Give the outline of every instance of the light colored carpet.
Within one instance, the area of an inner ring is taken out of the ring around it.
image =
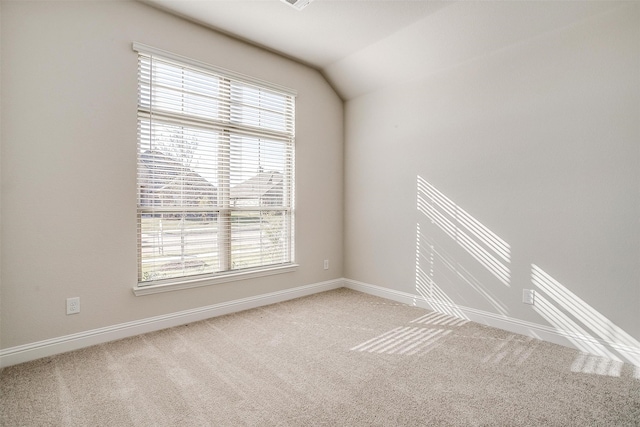
[[[634,367],[585,355],[570,349],[345,289],[338,290],[105,344],[7,368],[0,373],[0,423],[4,426],[316,426],[479,426],[640,426],[640,380],[634,378]]]

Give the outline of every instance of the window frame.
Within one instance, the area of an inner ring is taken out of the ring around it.
[[[135,295],[143,295],[185,289],[296,271],[299,265],[295,263],[295,104],[296,92],[290,89],[208,64],[138,43],[133,43],[132,48],[137,53],[138,63],[143,56],[173,63],[178,67],[183,67],[213,74],[226,82],[230,88],[235,84],[252,86],[288,97],[292,105],[290,120],[291,133],[287,137],[284,147],[285,157],[290,156],[285,162],[285,168],[290,168],[290,180],[283,177],[284,185],[288,185],[288,191],[282,194],[286,199],[282,206],[272,209],[282,213],[286,223],[283,227],[286,235],[285,243],[287,254],[285,262],[235,269],[229,260],[224,260],[225,255],[230,257],[233,243],[231,216],[235,212],[246,210],[262,213],[271,209],[261,205],[242,208],[231,207],[231,197],[224,198],[225,191],[221,183],[217,192],[223,194],[217,199],[226,201],[224,206],[217,205],[209,210],[210,213],[216,212],[216,223],[223,224],[219,229],[228,228],[227,235],[217,235],[216,240],[222,239],[222,245],[226,245],[226,254],[219,252],[220,265],[226,265],[226,270],[151,280],[143,280],[142,267],[143,262],[142,249],[142,217],[148,214],[148,207],[143,206],[140,183],[140,158],[137,162],[137,231],[137,256],[138,274],[137,283],[133,290]],[[230,135],[245,128],[230,119],[233,97],[229,91],[228,97],[229,115],[226,126],[219,127],[218,132],[225,137],[219,139],[227,141],[229,151],[232,144]],[[138,127],[144,119],[149,121],[150,130],[153,134],[153,126],[158,123],[153,122],[153,104],[150,99],[148,108],[143,107],[144,102],[138,96],[137,119]],[[283,138],[267,130],[260,132],[250,126],[248,128],[261,141],[272,136]],[[139,157],[141,138],[139,134],[137,140]],[[230,183],[226,183],[226,192],[229,197]],[[141,80],[138,76],[138,90],[141,91]],[[226,166],[230,167],[232,161],[228,157]],[[183,206],[183,214],[191,210]],[[189,126],[186,118],[183,130]],[[221,215],[228,215],[227,221],[223,220]]]

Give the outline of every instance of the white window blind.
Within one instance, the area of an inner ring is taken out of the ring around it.
[[[279,87],[134,44],[134,48],[138,53],[138,137],[137,158],[139,287],[178,279],[217,276],[236,271],[266,268],[293,263],[294,199],[294,94]]]

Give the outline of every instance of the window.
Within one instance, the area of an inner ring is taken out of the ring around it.
[[[293,265],[294,196],[294,95],[291,91],[138,44],[133,44],[138,56],[137,234],[138,240],[138,287],[211,279],[240,272],[268,271]]]

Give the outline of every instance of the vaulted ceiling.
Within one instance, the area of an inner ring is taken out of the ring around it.
[[[279,0],[142,0],[148,4],[304,63],[321,71],[343,99],[347,100],[394,83],[416,80],[440,72],[590,17],[618,6],[617,2],[590,2],[530,1],[508,2],[400,0],[314,0],[300,12]]]

